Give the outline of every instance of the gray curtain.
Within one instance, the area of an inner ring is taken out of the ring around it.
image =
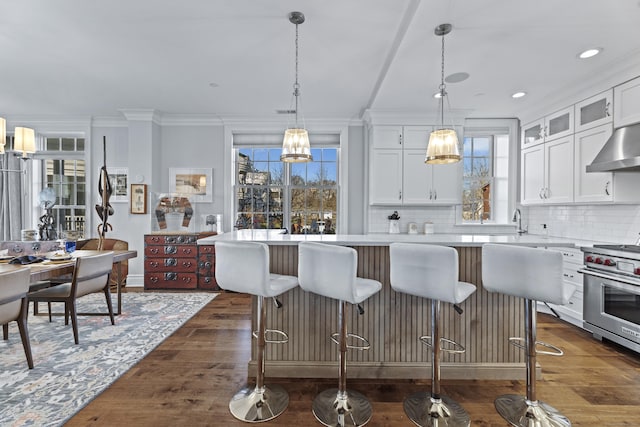
[[[25,166],[21,164],[21,159],[10,152],[0,155],[0,196],[0,240],[4,241],[21,239],[21,227],[23,207],[21,203],[22,193],[22,184],[24,180],[24,172],[14,172],[20,170]]]

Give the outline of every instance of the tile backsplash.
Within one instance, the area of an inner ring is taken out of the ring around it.
[[[543,234],[542,224],[547,224],[548,235],[586,240],[633,244],[638,239],[640,231],[640,205],[632,204],[628,205],[588,205],[520,207],[522,212],[522,224],[533,234]],[[514,225],[493,226],[489,225],[456,225],[456,207],[390,207],[370,206],[368,212],[368,233],[388,233],[388,217],[396,209],[400,216],[400,233],[408,233],[408,223],[413,222],[418,223],[418,231],[422,234],[424,222],[433,222],[436,233],[515,233]]]

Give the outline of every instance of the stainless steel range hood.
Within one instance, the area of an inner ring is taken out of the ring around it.
[[[586,166],[586,172],[630,171],[640,171],[640,123],[616,129],[613,134],[606,143],[590,165]]]

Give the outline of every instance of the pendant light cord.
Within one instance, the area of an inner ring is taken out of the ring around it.
[[[295,75],[294,92],[293,92],[295,99],[295,125],[298,129],[298,104],[299,90],[300,86],[298,82],[298,70],[299,64],[298,53],[299,47],[298,26],[297,22],[295,25],[295,67]]]
[[[446,95],[446,87],[444,81],[444,73],[445,51],[445,36],[443,33],[442,37],[441,58],[441,77],[440,92],[440,96],[441,128],[444,129],[444,99]]]

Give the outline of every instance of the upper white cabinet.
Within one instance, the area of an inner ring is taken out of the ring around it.
[[[433,127],[427,126],[374,126],[371,135],[372,140],[369,170],[369,197],[371,205],[427,205],[434,204],[447,205],[460,203],[462,195],[461,186],[461,162],[449,165],[428,165],[424,163],[429,135]]]
[[[545,142],[564,137],[573,134],[574,130],[574,107],[571,106],[523,126],[521,138],[521,148],[523,149]]]
[[[608,202],[613,201],[614,190],[613,187],[613,173],[609,172],[586,173],[586,166],[590,164],[612,134],[612,124],[606,124],[588,130],[576,133],[574,138],[575,148],[574,189],[574,198],[575,202]]]
[[[573,173],[574,139],[572,135],[521,150],[521,166],[522,170],[521,181],[521,201],[523,205],[556,203],[556,204],[573,202]]]
[[[615,87],[614,90],[614,127],[616,128],[640,122],[640,77],[639,77]]]
[[[613,119],[612,115],[613,105],[613,89],[609,90],[575,104],[575,132],[577,133],[598,126],[611,123]]]

